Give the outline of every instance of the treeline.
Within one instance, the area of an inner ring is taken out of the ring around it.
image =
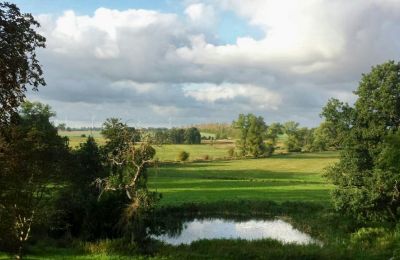
[[[342,134],[339,128],[333,123],[328,121],[321,123],[319,127],[315,128],[300,127],[299,123],[292,121],[284,123],[273,123],[269,125],[266,124],[263,117],[250,114],[240,114],[237,120],[233,122],[231,127],[239,130],[239,136],[236,146],[240,156],[245,156],[262,157],[269,156],[278,148],[282,148],[281,145],[289,152],[307,152],[331,150],[335,150],[340,149]],[[329,108],[325,108],[323,114],[328,113]],[[281,139],[281,143],[278,143],[279,139]]]
[[[194,126],[199,129],[201,132],[209,134],[214,134],[213,139],[219,140],[222,139],[226,139],[230,138],[231,139],[235,139],[239,137],[239,131],[233,127],[232,126],[231,124],[227,123],[208,123],[204,124],[199,124]]]
[[[202,140],[200,130],[195,127],[191,127],[189,128],[183,128],[161,129],[157,129],[149,130],[150,135],[152,136],[153,140],[156,144],[200,144]]]

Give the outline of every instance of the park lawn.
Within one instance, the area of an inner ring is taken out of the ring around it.
[[[277,202],[294,201],[324,203],[329,203],[329,191],[333,188],[322,175],[325,168],[338,160],[338,152],[323,152],[321,153],[297,153],[285,155],[275,155],[269,158],[199,162],[164,164],[155,169],[151,169],[149,173],[149,187],[153,190],[162,193],[163,197],[160,203],[162,205],[180,205],[186,203],[206,203],[223,202],[244,200],[249,201],[273,201]]]

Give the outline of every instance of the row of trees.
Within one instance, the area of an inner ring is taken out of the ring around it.
[[[201,136],[200,132],[197,128],[193,127],[189,127],[191,128],[183,128],[161,129],[156,129],[152,131],[153,141],[158,144],[200,144],[201,142]]]
[[[240,114],[237,120],[233,122],[232,127],[239,130],[240,135],[237,142],[237,148],[241,156],[246,156],[250,155],[254,157],[270,156],[277,147],[279,137],[283,137],[283,144],[288,152],[301,152],[320,151],[336,149],[340,149],[344,133],[336,127],[336,123],[329,121],[323,122],[319,127],[315,128],[300,127],[299,123],[292,121],[287,122],[283,124],[279,123],[273,123],[268,126],[262,117],[258,117],[252,114]],[[324,110],[323,114],[330,113]]]

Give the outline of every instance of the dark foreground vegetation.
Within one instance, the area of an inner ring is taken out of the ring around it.
[[[31,15],[22,14],[14,4],[0,3],[1,64],[0,71],[1,96],[0,101],[0,257],[56,259],[129,259],[133,258],[184,259],[400,259],[400,64],[390,61],[372,68],[370,73],[363,75],[356,93],[358,98],[353,107],[333,98],[322,110],[324,121],[318,129],[301,128],[294,122],[266,125],[263,118],[252,114],[241,114],[231,127],[237,138],[235,150],[229,152],[229,161],[221,161],[185,162],[190,155],[183,152],[179,163],[161,162],[156,159],[156,150],[153,146],[164,142],[156,138],[164,132],[151,134],[134,129],[117,119],[108,119],[101,130],[105,143],[100,147],[91,135],[76,149],[69,149],[68,139],[58,135],[57,129],[50,121],[54,114],[49,106],[25,100],[26,85],[33,85],[34,90],[45,84],[40,65],[36,59],[36,48],[44,47],[45,39],[34,31],[38,24]],[[307,245],[285,244],[269,239],[255,241],[235,240],[201,240],[188,245],[172,246],[156,241],[150,236],[168,232],[178,234],[184,221],[212,217],[239,220],[283,218],[299,229],[310,234],[321,243]],[[183,130],[175,129],[167,131],[168,142],[194,144],[200,142],[200,134],[196,127]],[[278,140],[285,133],[287,151],[304,153],[284,155],[274,155]],[[323,170],[327,162],[325,153],[310,154],[306,151],[340,150],[339,158],[331,158],[331,166]],[[329,200],[328,191],[333,194]]]

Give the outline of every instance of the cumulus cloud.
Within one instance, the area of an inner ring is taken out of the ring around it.
[[[281,98],[279,94],[270,91],[264,88],[257,86],[251,85],[229,84],[216,85],[208,84],[190,84],[192,85],[185,86],[184,89],[185,96],[189,97],[193,97],[195,100],[204,102],[213,103],[220,101],[228,101],[236,103],[240,102],[244,102],[250,106],[255,108],[277,110],[281,102]]]
[[[66,117],[75,122],[89,120],[94,116],[81,111],[89,111],[89,106],[99,113],[96,119],[100,122],[112,115],[119,117],[143,117],[150,125],[168,121],[165,117],[172,117],[177,125],[211,121],[231,121],[239,113],[253,112],[265,116],[268,121],[296,120],[309,125],[317,125],[319,111],[330,96],[343,98],[350,102],[354,98],[350,92],[355,89],[362,72],[368,72],[370,66],[400,57],[400,44],[396,36],[400,34],[400,2],[395,0],[311,1],[284,0],[280,1],[266,0],[221,0],[216,1],[193,1],[187,5],[181,14],[139,9],[117,10],[99,8],[93,14],[79,15],[73,10],[66,11],[61,15],[38,15],[42,25],[41,32],[47,37],[47,48],[40,52],[40,59],[44,66],[48,86],[40,90],[39,95],[30,94],[33,99],[40,99],[53,105],[61,119]],[[225,11],[230,11],[264,32],[264,38],[239,37],[234,44],[218,44],[212,38]]]

